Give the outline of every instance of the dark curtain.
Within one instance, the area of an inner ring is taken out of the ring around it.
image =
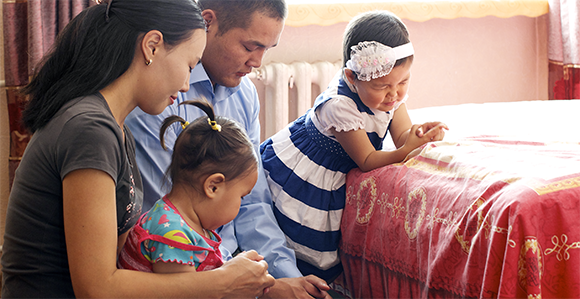
[[[580,1],[576,0],[549,0],[549,37],[548,52],[550,61],[549,68],[549,99],[580,99]]]
[[[26,98],[20,94],[20,90],[27,84],[37,64],[52,45],[59,31],[76,15],[85,8],[97,4],[92,0],[15,0],[13,1],[3,1],[3,12],[5,75],[5,80],[9,119],[10,135],[11,139],[10,146],[9,168],[11,185],[14,172],[19,163],[23,152],[30,138],[28,133],[20,124],[21,112],[26,103]]]

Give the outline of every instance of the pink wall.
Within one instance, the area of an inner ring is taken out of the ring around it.
[[[519,16],[508,18],[501,18],[489,16],[481,18],[433,19],[423,22],[414,22],[403,19],[409,29],[416,53],[412,73],[412,82],[408,107],[415,108],[465,103],[548,100],[547,15],[534,18]],[[316,62],[321,60],[340,61],[342,56],[341,43],[346,22],[328,26],[285,27],[279,46],[269,50],[264,58],[264,64],[275,62],[290,63],[296,61]],[[259,81],[254,80],[263,99],[263,86]]]

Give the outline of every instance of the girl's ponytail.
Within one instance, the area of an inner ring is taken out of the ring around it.
[[[171,116],[165,119],[160,130],[160,141],[164,149],[165,147],[163,136],[170,125],[180,122],[184,128],[177,138],[173,150],[171,163],[167,169],[166,178],[171,180],[174,184],[188,184],[196,188],[201,186],[194,185],[208,175],[215,173],[222,173],[229,181],[247,173],[251,169],[257,167],[257,157],[252,144],[244,129],[233,120],[215,115],[213,108],[207,101],[195,101],[184,101],[179,105],[193,105],[204,111],[207,115],[198,118],[190,123],[179,116]]]

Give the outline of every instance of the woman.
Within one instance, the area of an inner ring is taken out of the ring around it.
[[[137,106],[147,113],[157,114],[174,101],[179,91],[188,91],[189,72],[198,62],[205,46],[205,28],[198,6],[191,0],[111,0],[85,10],[72,20],[59,36],[52,51],[45,58],[44,63],[25,90],[31,99],[23,115],[23,122],[33,134],[15,176],[8,207],[2,261],[3,281],[2,298],[77,297],[250,297],[261,296],[275,281],[267,272],[267,265],[256,252],[244,253],[213,271],[173,274],[156,274],[116,269],[118,250],[123,247],[127,233],[141,214],[142,186],[134,155],[134,140],[124,121],[128,113]]]

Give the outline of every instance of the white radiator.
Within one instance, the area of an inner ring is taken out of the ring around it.
[[[261,111],[263,115],[261,124],[264,140],[285,127],[287,124],[303,114],[312,106],[314,100],[320,91],[324,91],[330,82],[342,65],[341,62],[334,63],[325,61],[313,63],[301,62],[295,62],[290,64],[278,63],[271,63],[254,70],[249,74],[249,78],[263,83],[264,87]]]

